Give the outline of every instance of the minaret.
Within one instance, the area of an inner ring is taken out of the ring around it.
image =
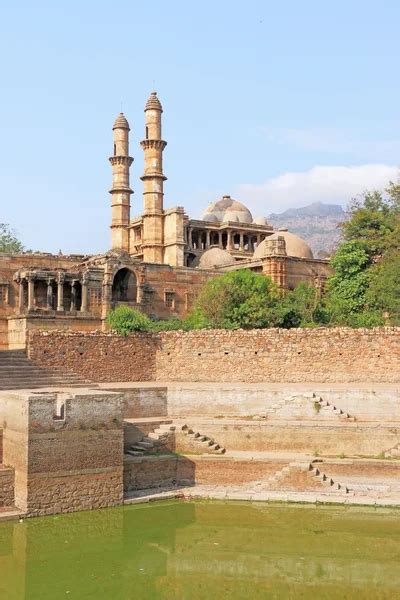
[[[113,155],[109,159],[112,166],[112,187],[110,191],[111,196],[112,218],[111,225],[112,249],[117,250],[129,251],[129,234],[130,212],[130,196],[133,192],[129,185],[129,170],[133,160],[129,155],[129,134],[130,128],[128,122],[123,113],[120,113],[113,125],[114,141],[114,150]]]
[[[141,178],[144,183],[144,190],[143,237],[142,242],[143,262],[163,263],[164,238],[163,231],[163,183],[166,179],[163,173],[162,160],[162,153],[167,143],[161,139],[161,121],[162,107],[156,92],[152,92],[145,106],[145,138],[141,143],[144,153],[144,173]]]

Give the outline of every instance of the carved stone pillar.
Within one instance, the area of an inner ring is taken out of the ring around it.
[[[24,312],[25,304],[25,278],[20,278],[18,282],[19,284],[19,290],[18,309],[20,315]]]
[[[193,247],[192,230],[192,229],[190,226],[188,229],[188,245],[191,250]]]
[[[232,250],[232,234],[231,230],[228,230],[227,233],[227,249],[228,251]]]
[[[29,275],[28,276],[28,311],[30,311],[34,309],[35,305],[34,284],[35,279],[33,275],[31,274]]]
[[[64,273],[60,272],[58,273],[57,284],[57,311],[64,311],[64,283],[65,277]]]
[[[102,297],[102,319],[104,320],[111,309],[112,299],[112,293],[113,275],[112,271],[108,270],[106,265],[106,269],[103,276]]]
[[[47,308],[48,310],[52,310],[53,306],[53,294],[52,281],[53,281],[50,277],[47,281]]]
[[[84,273],[82,279],[82,295],[80,311],[83,312],[87,312],[88,308],[88,281],[89,277],[88,273]]]
[[[210,246],[210,231],[208,230],[206,230],[206,248],[207,250]]]
[[[242,233],[240,233],[240,237],[239,250],[242,251],[244,250],[244,234]]]
[[[218,233],[218,247],[221,248],[222,248],[222,233],[220,230]]]
[[[70,310],[71,312],[76,310],[76,285],[77,281],[75,280],[74,279],[71,283],[71,297]]]

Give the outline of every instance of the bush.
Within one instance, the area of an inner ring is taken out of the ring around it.
[[[125,336],[134,331],[152,331],[152,323],[148,316],[137,310],[125,305],[120,305],[107,315],[106,322],[110,329],[124,336]]]
[[[167,331],[184,330],[184,324],[182,320],[176,317],[165,320],[157,320],[151,322],[151,329],[155,332]]]
[[[197,303],[197,320],[207,326],[229,329],[246,328],[262,328],[274,325],[273,309],[280,300],[280,294],[276,286],[270,278],[253,272],[249,270],[241,269],[241,270],[229,272],[208,281],[203,288],[198,298]]]

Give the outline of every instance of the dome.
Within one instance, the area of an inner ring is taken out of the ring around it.
[[[152,91],[154,92],[151,92],[150,96],[147,101],[144,110],[158,110],[162,112],[162,106],[157,96],[157,91]]]
[[[254,224],[257,225],[267,226],[269,225],[266,217],[261,216],[257,216],[253,221]]]
[[[236,200],[232,199],[229,195],[224,195],[222,199],[208,206],[203,215],[203,220],[210,221],[210,216],[215,215],[217,222],[237,222],[251,224],[253,220],[251,213],[243,204]]]
[[[267,237],[256,249],[253,255],[253,258],[263,258],[266,254],[266,240],[276,240],[280,237],[284,237],[286,248],[286,254],[290,257],[313,259],[313,254],[308,244],[301,238],[285,229],[280,229],[270,236]]]
[[[218,219],[216,215],[212,213],[208,213],[210,214],[205,215],[203,220],[208,222],[217,223],[218,223]]]
[[[196,266],[202,269],[210,269],[216,267],[220,267],[230,265],[235,262],[232,256],[226,251],[220,248],[214,247],[207,250],[198,258],[194,261],[193,266]]]
[[[118,128],[121,129],[125,129],[130,130],[129,124],[126,118],[122,112],[121,112],[116,119],[113,126],[113,130]]]

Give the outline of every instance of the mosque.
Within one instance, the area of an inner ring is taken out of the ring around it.
[[[189,219],[183,207],[164,208],[164,190],[163,153],[167,143],[162,138],[162,107],[156,92],[152,92],[145,106],[145,133],[141,146],[144,152],[143,195],[143,211],[140,217],[130,219],[130,198],[133,191],[130,186],[130,168],[133,160],[129,152],[129,123],[122,112],[113,124],[113,153],[109,160],[112,168],[111,207],[111,249],[101,255],[84,256],[80,255],[22,254],[0,254],[0,349],[25,348],[27,333],[32,329],[52,329],[97,330],[102,328],[107,313],[120,303],[131,305],[154,317],[163,319],[173,316],[184,316],[190,309],[201,287],[209,278],[227,271],[246,268],[269,276],[283,290],[291,290],[302,280],[322,289],[329,270],[329,262],[315,257],[306,242],[286,229],[274,230],[263,216],[254,218],[246,206],[227,195],[208,206],[201,219]]]

